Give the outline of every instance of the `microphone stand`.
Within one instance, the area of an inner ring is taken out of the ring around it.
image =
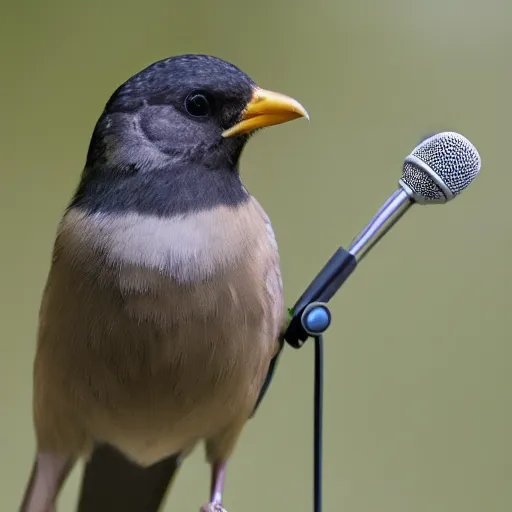
[[[322,512],[322,470],[323,428],[323,349],[324,335],[331,323],[331,313],[327,304],[352,273],[363,258],[393,226],[414,203],[404,189],[399,188],[387,201],[359,235],[353,241],[348,251],[340,246],[308,287],[289,312],[291,319],[283,337],[286,342],[295,349],[301,348],[310,336],[315,342],[314,377],[314,466],[313,489],[313,512]]]

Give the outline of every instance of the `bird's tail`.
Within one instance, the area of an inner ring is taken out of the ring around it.
[[[158,512],[169,488],[177,473],[180,465],[180,456],[176,455],[167,458],[148,468],[142,468],[134,464],[114,449],[105,445],[96,448],[86,466],[82,480],[77,512]]]

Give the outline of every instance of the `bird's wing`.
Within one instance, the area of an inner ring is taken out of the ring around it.
[[[270,219],[257,200],[253,197],[253,201],[259,210],[265,222],[268,236],[271,245],[274,250],[270,252],[271,256],[270,265],[276,279],[268,280],[270,290],[270,294],[274,296],[274,308],[275,306],[274,316],[277,322],[278,330],[276,333],[276,352],[270,363],[268,371],[252,413],[251,418],[254,416],[268,390],[275,372],[279,358],[284,347],[284,336],[287,326],[288,321],[284,311],[283,285],[281,276],[279,256],[276,238]]]
[[[278,350],[276,354],[271,361],[269,367],[267,374],[251,416],[251,419],[255,415],[257,410],[265,395],[270,385],[275,372],[280,355],[284,346],[284,339],[279,339],[279,346]]]

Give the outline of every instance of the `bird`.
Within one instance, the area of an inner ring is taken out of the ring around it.
[[[127,79],[112,93],[94,127],[80,178],[57,226],[48,275],[41,300],[33,369],[32,405],[36,447],[31,473],[21,500],[20,512],[50,512],[56,510],[59,493],[73,467],[80,461],[85,462],[76,507],[77,512],[151,512],[159,510],[185,458],[201,443],[212,473],[209,501],[199,509],[204,512],[224,512],[224,487],[227,465],[246,423],[252,418],[267,389],[283,345],[282,334],[286,319],[278,246],[271,222],[262,206],[241,181],[240,160],[249,138],[260,129],[310,116],[295,98],[262,88],[235,64],[207,54],[182,54],[156,61]]]

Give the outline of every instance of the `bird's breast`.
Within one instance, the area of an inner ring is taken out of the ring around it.
[[[168,218],[136,213],[96,213],[90,214],[77,209],[72,210],[66,215],[61,230],[61,237],[65,237],[67,249],[82,254],[86,251],[105,254],[106,263],[117,267],[122,266],[154,271],[179,283],[192,283],[207,279],[224,269],[232,267],[238,263],[241,258],[247,258],[258,245],[267,243],[268,236],[263,229],[264,222],[251,201],[240,207],[222,207]]]
[[[55,345],[48,353],[59,351],[75,396],[81,395],[81,410],[90,412],[88,420],[94,429],[126,431],[128,427],[147,433],[152,421],[156,440],[163,425],[170,434],[174,426],[188,437],[203,437],[206,429],[217,429],[233,415],[250,411],[258,395],[271,358],[275,353],[277,336],[282,321],[283,305],[277,250],[269,222],[257,203],[250,202],[243,207],[204,212],[180,218],[164,219],[131,214],[119,215],[91,214],[70,210],[61,224],[52,268],[44,300],[40,341]],[[172,439],[180,438],[177,431]]]

